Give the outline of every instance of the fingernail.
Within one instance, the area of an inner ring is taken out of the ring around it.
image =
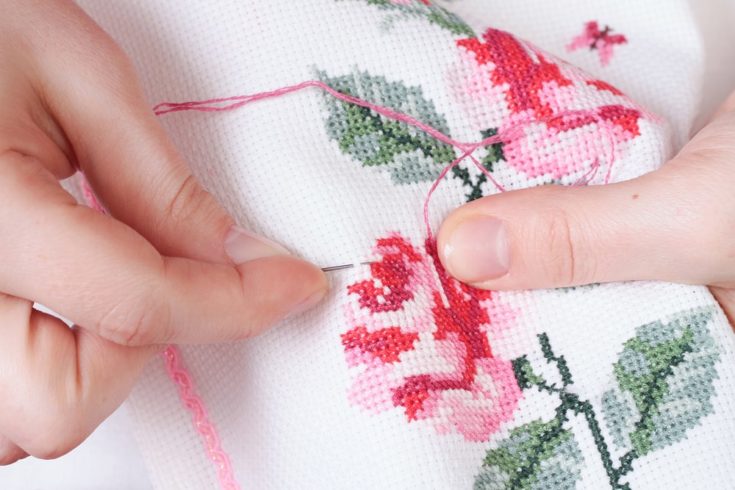
[[[255,234],[237,226],[233,226],[226,236],[224,244],[225,251],[231,260],[236,264],[240,264],[257,259],[267,257],[279,255],[290,255],[290,252],[281,245],[271,240]]]
[[[325,296],[328,290],[324,289],[314,293],[298,304],[290,311],[287,317],[291,317],[299,314],[311,309],[321,302]]]
[[[444,261],[452,275],[463,282],[474,283],[497,278],[506,274],[509,268],[509,251],[505,226],[501,220],[487,216],[474,216],[460,223],[451,233],[442,250]]]

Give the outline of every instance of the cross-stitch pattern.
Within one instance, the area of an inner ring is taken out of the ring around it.
[[[569,421],[576,416],[585,420],[612,488],[630,488],[624,479],[634,468],[634,462],[653,450],[681,440],[710,410],[718,355],[706,330],[711,312],[685,312],[673,320],[639,327],[636,337],[627,342],[614,369],[619,386],[606,392],[601,404],[573,391],[574,380],[564,356],[555,354],[547,333],[538,336],[543,359],[557,368],[562,386],[546,381],[525,354],[509,362],[493,355],[489,340],[495,327],[508,328],[516,312],[507,307],[500,310],[496,293],[477,290],[450,279],[440,265],[432,240],[425,242],[425,255],[399,234],[378,240],[370,276],[347,287],[346,319],[352,327],[341,336],[349,367],[357,370],[349,395],[351,402],[375,413],[401,407],[408,421],[432,420],[438,433],[458,432],[471,442],[489,441],[502,425],[511,420],[524,390],[535,389],[559,400],[554,419],[534,421],[512,429],[508,438],[493,443],[475,480],[476,489],[536,488],[543,489],[576,488],[586,461]],[[503,31],[488,29],[482,36],[456,40],[461,60],[447,72],[454,95],[485,139],[522,122],[529,126],[521,138],[509,139],[486,148],[480,164],[491,173],[501,161],[530,178],[549,175],[554,182],[578,173],[599,157],[599,132],[607,131],[614,154],[618,146],[641,135],[639,121],[647,115],[609,83],[591,78]],[[452,147],[406,125],[343,101],[325,100],[330,115],[326,123],[330,137],[339,142],[341,150],[368,166],[388,165],[395,183],[430,181],[456,156]],[[322,72],[319,77],[335,89],[372,100],[412,116],[449,136],[448,123],[420,89],[356,71],[352,76],[330,77]],[[455,166],[452,174],[468,188],[467,201],[483,196],[484,173],[475,178],[467,167]],[[596,110],[596,118],[560,115],[568,108],[582,108]],[[615,462],[609,439],[619,448],[628,449]],[[706,385],[691,398],[693,379]],[[610,431],[606,433],[601,424],[600,404]],[[401,153],[414,153],[410,166]],[[682,371],[682,364],[698,369]]]
[[[513,133],[516,128],[523,126],[521,134],[485,148],[480,160],[486,171],[511,170],[522,178],[566,184],[609,180],[614,157],[625,150],[625,144],[641,135],[640,121],[645,118],[654,121],[655,117],[646,113],[612,85],[593,78],[503,31],[488,28],[481,39],[473,38],[457,39],[458,61],[446,71],[453,99],[465,110],[480,138]],[[396,185],[434,180],[445,166],[458,156],[455,148],[399,121],[392,121],[366,108],[337,100],[325,93],[323,100],[328,114],[325,122],[329,136],[339,144],[340,150],[367,166],[386,169]],[[418,86],[410,86],[356,69],[350,74],[337,76],[321,71],[317,72],[319,79],[341,92],[359,97],[409,115],[450,137],[452,133],[446,118]],[[487,176],[468,164],[461,163],[452,168],[452,174],[467,189],[466,198],[470,201],[496,191],[488,182]],[[589,111],[570,116],[569,110]]]
[[[687,431],[696,427],[701,419],[712,412],[713,382],[717,375],[715,367],[720,356],[709,330],[713,312],[711,308],[682,312],[664,321],[659,321],[637,327],[635,337],[627,341],[613,368],[618,386],[606,392],[601,402],[604,415],[615,445],[626,451],[614,462],[608,440],[602,430],[597,405],[573,389],[574,380],[564,356],[555,354],[547,334],[538,335],[544,361],[555,365],[562,381],[561,386],[549,382],[536,372],[526,356],[513,360],[514,370],[519,384],[524,390],[535,389],[559,400],[555,418],[546,422],[538,421],[513,429],[509,438],[488,452],[474,485],[476,489],[521,489],[539,488],[556,489],[575,488],[582,458],[572,432],[565,426],[571,417],[583,417],[595,442],[599,460],[608,475],[610,489],[630,489],[624,478],[634,470],[636,461],[654,451],[685,439]],[[585,464],[593,464],[592,454],[588,453]]]
[[[628,42],[626,36],[619,34],[613,34],[612,29],[608,26],[600,29],[597,21],[589,21],[585,26],[583,32],[574,38],[567,48],[569,52],[575,51],[581,49],[585,49],[598,52],[601,65],[605,66],[609,64],[613,55],[613,50],[616,45],[622,45]]]
[[[611,488],[629,489],[624,477],[634,470],[635,461],[653,451],[682,440],[711,411],[719,352],[709,332],[712,308],[682,312],[670,318],[637,327],[635,336],[626,342],[612,370],[618,386],[606,391],[601,400],[590,400],[573,389],[574,380],[564,355],[555,353],[548,334],[539,334],[540,360],[556,367],[562,385],[548,381],[534,369],[534,364],[526,354],[509,361],[493,355],[490,339],[511,326],[518,313],[498,299],[498,293],[474,289],[449,278],[439,262],[433,243],[427,241],[424,253],[398,234],[378,240],[374,251],[379,260],[370,265],[370,276],[347,287],[346,319],[352,327],[341,336],[348,364],[357,371],[348,395],[351,402],[375,413],[395,408],[402,408],[408,421],[431,420],[438,433],[458,432],[471,442],[487,442],[502,425],[511,420],[523,390],[536,390],[558,400],[555,419],[535,421],[513,429],[508,439],[495,442],[497,447],[489,450],[475,482],[475,489],[554,489],[575,488],[583,464],[601,464],[607,473]],[[597,457],[583,457],[568,421],[576,416],[584,420],[596,445]],[[625,452],[614,461],[610,441]],[[607,436],[602,427],[601,408],[609,431]]]
[[[477,129],[497,128],[500,133],[523,122],[529,123],[524,136],[503,145],[502,159],[527,178],[546,176],[555,181],[568,182],[560,179],[573,175],[577,175],[606,153],[603,144],[611,145],[617,148],[640,135],[639,120],[644,117],[644,112],[615,88],[591,77],[529,44],[518,40],[509,33],[494,29],[487,29],[482,37],[457,40],[460,61],[449,74],[454,95]],[[576,117],[555,117],[568,109],[594,109],[598,117],[593,119],[588,115]],[[599,139],[600,133],[612,135],[612,141],[603,141],[601,146]]]
[[[686,8],[684,0],[657,1],[641,16],[611,4],[598,8],[577,0],[562,12],[542,2],[429,1],[313,0],[220,0],[217,10],[195,1],[182,8],[172,0],[133,3],[80,0],[95,7],[106,30],[122,42],[141,73],[146,92],[165,127],[198,178],[239,221],[319,265],[362,264],[330,275],[332,290],[320,307],[246,342],[203,347],[179,346],[179,372],[185,366],[231,465],[231,476],[245,488],[274,489],[332,488],[632,488],[731,488],[734,481],[729,466],[735,423],[729,415],[735,372],[735,343],[722,313],[704,288],[660,283],[603,284],[550,291],[484,292],[455,283],[440,266],[431,236],[443,216],[467,201],[498,192],[547,184],[580,185],[623,181],[652,170],[666,160],[686,136],[696,107],[689,87],[697,85],[697,42],[677,21]],[[222,461],[211,456],[215,441],[191,414],[201,405],[182,401],[161,360],[144,375],[132,398],[142,450],[157,488],[222,488]],[[573,28],[593,18],[610,23],[636,46],[614,45],[611,61],[603,69],[590,40],[570,56],[591,62],[589,75],[522,39],[534,39],[563,57]],[[656,108],[674,123],[674,144],[667,124],[642,107]]]
[[[365,108],[339,101],[327,94],[323,98],[329,113],[326,123],[329,136],[338,142],[340,149],[367,166],[383,166],[388,169],[394,182],[400,184],[433,181],[445,166],[455,158],[453,148],[399,121],[388,120]],[[425,97],[420,87],[406,87],[402,82],[389,82],[385,78],[356,70],[353,74],[336,77],[331,77],[323,72],[318,73],[319,79],[341,92],[358,97],[412,116],[446,134],[449,130],[446,120],[436,109],[433,103]]]
[[[400,235],[395,234],[377,241],[375,253],[378,260],[370,265],[370,275],[348,287],[349,302],[345,306],[346,318],[351,328],[341,336],[348,364],[358,371],[348,394],[352,402],[374,413],[400,407],[409,421],[430,420],[439,433],[458,432],[471,441],[485,441],[504,422],[509,420],[520,396],[520,389],[513,373],[512,363],[494,355],[489,335],[511,327],[515,312],[503,304],[497,294],[472,288],[449,277],[438,260],[434,244],[428,241],[421,251]]]
[[[413,17],[424,19],[429,22],[454,34],[469,35],[474,35],[472,30],[461,18],[441,7],[432,4],[431,0],[356,0],[363,1],[380,9],[389,13],[382,19],[382,24],[385,30],[390,30],[396,21],[402,19],[408,19]]]

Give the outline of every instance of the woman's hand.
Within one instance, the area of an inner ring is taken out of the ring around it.
[[[735,92],[724,105],[717,117],[688,143],[677,156],[659,170],[636,179],[607,186],[583,187],[550,186],[506,193],[477,200],[454,211],[443,224],[438,237],[438,245],[443,265],[458,279],[486,289],[519,289],[556,287],[598,282],[630,280],[655,280],[708,285],[728,315],[731,323],[735,323]]]
[[[327,286],[322,272],[316,267],[288,255],[282,247],[237,228],[219,204],[200,187],[160,127],[143,97],[132,66],[114,42],[72,2],[59,0],[0,0],[0,196],[0,258],[0,464],[8,464],[28,454],[51,459],[75,447],[124,400],[145,363],[163,344],[223,341],[245,338],[290,313],[310,307],[324,295]],[[112,215],[107,217],[75,202],[57,183],[80,168]],[[71,329],[57,319],[33,309],[33,301],[49,306],[81,327]]]

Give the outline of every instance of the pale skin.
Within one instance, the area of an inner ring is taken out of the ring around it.
[[[288,255],[282,247],[241,231],[220,205],[200,187],[165,134],[144,99],[131,64],[114,42],[72,2],[58,0],[0,0],[0,167],[0,237],[0,256],[4,258],[0,273],[0,394],[0,464],[9,464],[29,454],[43,458],[56,458],[80,444],[126,397],[145,363],[167,343],[195,343],[237,340],[254,334],[280,319],[315,304],[327,291],[326,279],[318,267]],[[57,181],[82,169],[111,216],[106,216],[76,203]],[[33,300],[47,306],[80,326],[71,330],[59,320],[31,308]]]
[[[10,464],[28,455],[54,459],[77,446],[125,399],[146,362],[167,343],[202,343],[242,339],[317,303],[327,292],[326,279],[318,267],[291,256],[281,246],[240,229],[220,205],[202,189],[153,116],[130,62],[118,46],[73,3],[63,0],[0,0],[0,137],[0,237],[0,256],[5,258],[0,271],[0,324],[3,328],[0,361],[0,464]],[[453,276],[482,288],[509,289],[563,286],[603,281],[646,279],[709,285],[732,320],[735,310],[735,95],[716,118],[661,170],[630,182],[595,188],[538,188],[484,198],[458,209],[446,219],[438,236],[442,260]],[[104,216],[78,203],[57,183],[80,168],[111,215]],[[31,308],[34,301],[52,308],[79,326],[69,329],[63,322]],[[465,226],[478,218],[485,223],[471,231]]]
[[[574,187],[547,186],[481,198],[456,210],[447,217],[438,234],[438,247],[443,264],[454,277],[482,289],[504,290],[560,287],[602,282],[637,280],[653,280],[709,286],[731,322],[735,324],[735,96],[734,92],[724,103],[714,118],[687,143],[676,156],[658,170],[635,179],[606,186]]]

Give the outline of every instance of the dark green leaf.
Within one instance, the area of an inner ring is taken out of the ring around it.
[[[395,182],[401,184],[435,180],[443,168],[455,159],[454,148],[405,123],[385,118],[369,109],[325,95],[324,100],[329,113],[326,123],[329,136],[338,143],[341,150],[367,166],[376,166],[388,170]],[[323,72],[318,72],[319,78],[336,90],[409,115],[447,135],[449,131],[445,118],[438,113],[433,103],[425,98],[420,87],[406,86],[400,82],[390,82],[381,76],[375,76],[363,71],[356,71],[349,75],[332,77]]]

